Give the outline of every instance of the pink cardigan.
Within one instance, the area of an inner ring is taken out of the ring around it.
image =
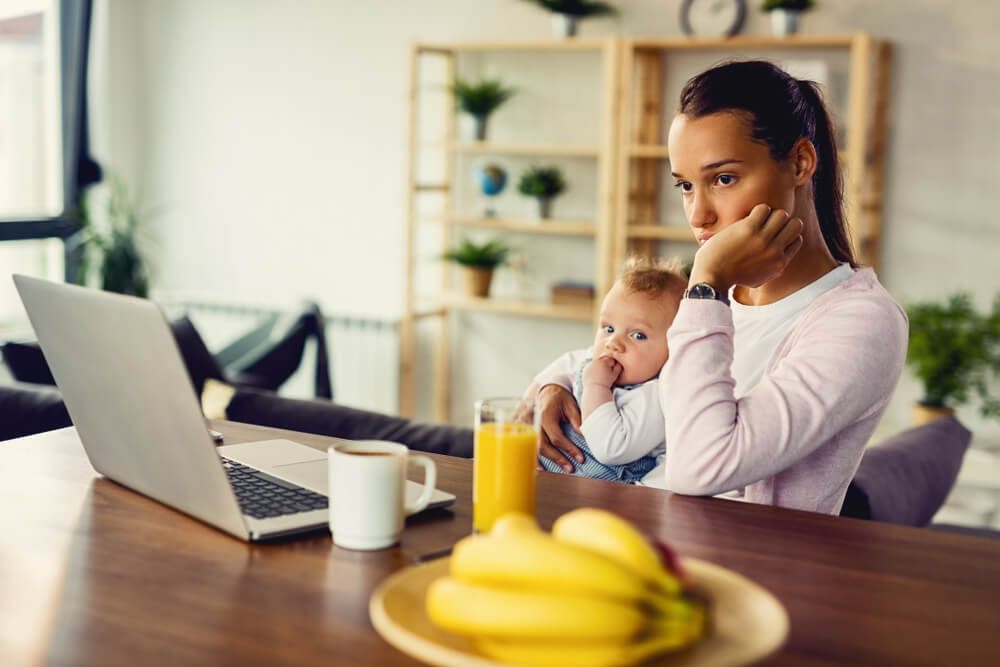
[[[778,346],[758,384],[739,400],[734,399],[731,368],[734,327],[729,307],[718,301],[684,300],[667,335],[671,354],[659,378],[666,428],[666,488],[681,494],[712,495],[744,487],[746,501],[833,514],[838,513],[865,446],[885,410],[899,378],[905,359],[908,328],[905,312],[885,290],[870,269],[858,269],[851,278],[815,299]],[[538,386],[554,382],[566,386],[564,376],[551,367],[538,378]]]

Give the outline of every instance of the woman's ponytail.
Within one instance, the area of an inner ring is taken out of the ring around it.
[[[858,266],[848,238],[843,199],[843,182],[833,125],[824,105],[818,85],[811,81],[797,80],[798,88],[813,117],[812,122],[813,136],[811,140],[817,152],[819,163],[812,180],[814,202],[821,231],[827,246],[834,259],[839,262],[849,262],[852,267]]]

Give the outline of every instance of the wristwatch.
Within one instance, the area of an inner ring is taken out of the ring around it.
[[[690,299],[702,299],[717,300],[722,302],[728,306],[730,303],[727,295],[717,290],[712,286],[706,283],[697,283],[684,291],[683,298]]]

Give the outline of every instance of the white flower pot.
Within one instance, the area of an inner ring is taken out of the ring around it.
[[[552,13],[552,28],[553,36],[557,38],[565,38],[574,37],[577,32],[579,17],[560,13]]]
[[[781,9],[775,9],[770,12],[771,19],[772,33],[775,36],[780,37],[792,35],[797,32],[799,16],[801,12],[797,10]]]

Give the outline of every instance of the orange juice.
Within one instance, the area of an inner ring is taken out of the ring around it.
[[[535,516],[535,491],[537,456],[537,432],[531,424],[490,422],[480,424],[475,433],[475,454],[473,474],[474,529],[479,532],[488,532],[497,518],[510,511],[520,511]]]

